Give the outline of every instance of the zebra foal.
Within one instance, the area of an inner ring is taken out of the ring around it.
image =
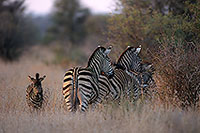
[[[29,85],[28,86],[26,90],[26,99],[28,106],[34,108],[34,109],[38,109],[42,107],[43,99],[43,91],[41,82],[43,81],[46,76],[44,75],[43,77],[39,77],[39,73],[36,73],[36,78],[34,78],[30,76],[28,76],[29,81],[30,79],[31,84]]]

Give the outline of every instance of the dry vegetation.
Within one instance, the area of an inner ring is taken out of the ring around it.
[[[0,62],[0,132],[114,132],[112,133],[121,132],[182,132],[200,132],[200,116],[198,111],[183,111],[177,108],[165,108],[157,102],[153,104],[144,105],[139,103],[137,105],[133,105],[125,101],[119,107],[115,104],[106,104],[101,108],[94,111],[89,111],[84,114],[79,113],[73,114],[67,112],[63,105],[63,99],[61,91],[62,85],[62,80],[65,70],[55,65],[47,63],[55,56],[46,48],[36,47],[24,55],[18,62],[10,63],[6,63]],[[47,104],[44,108],[44,110],[39,113],[31,113],[29,110],[25,100],[25,90],[29,82],[26,75],[33,75],[37,72],[48,77],[43,82],[44,91],[49,98]]]

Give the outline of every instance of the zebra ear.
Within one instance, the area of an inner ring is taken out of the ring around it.
[[[28,75],[28,79],[32,82],[34,81],[34,77],[33,79],[32,77]]]
[[[154,64],[150,64],[148,65],[144,65],[144,69],[147,70],[149,70],[153,65]]]
[[[40,82],[44,80],[46,76],[45,74],[41,79],[40,77]]]
[[[109,46],[105,51],[104,53],[107,55],[108,54],[109,54],[112,48],[112,46]]]
[[[140,44],[138,48],[136,48],[136,52],[134,53],[139,54],[141,50],[141,46]]]

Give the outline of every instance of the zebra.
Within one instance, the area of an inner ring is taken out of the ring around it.
[[[136,72],[132,71],[130,72],[132,73],[137,77],[140,85],[140,93],[138,93],[139,96],[137,97],[141,97],[143,100],[145,96],[145,100],[146,99],[150,100],[152,97],[152,91],[151,93],[150,88],[155,88],[156,85],[154,80],[153,78],[153,74],[155,70],[153,67],[153,64],[149,63],[142,63],[141,66],[141,70],[140,72]]]
[[[137,95],[138,92],[138,95],[139,95],[144,93],[148,94],[150,91],[149,92],[149,87],[151,87],[155,86],[155,83],[153,79],[153,71],[155,71],[152,64],[150,63],[142,63],[142,61],[140,57],[138,55],[141,50],[141,44],[139,47],[134,49],[133,47],[128,46],[126,50],[122,53],[118,60],[116,64],[122,68],[130,75],[135,78],[136,77],[137,77],[140,88],[137,88],[141,90],[139,90],[135,89],[136,92],[133,92]],[[129,88],[129,91],[131,91],[131,88]]]
[[[109,59],[108,55],[110,52],[112,47],[110,45],[107,49],[101,46],[99,46],[93,53],[90,57],[88,63],[86,67],[75,67],[70,69],[66,72],[64,76],[63,87],[63,91],[62,91],[67,108],[70,112],[74,112],[77,110],[77,106],[79,105],[79,109],[84,113],[87,109],[89,104],[96,103],[94,104],[99,103],[98,99],[97,98],[99,95],[99,85],[98,83],[99,77],[102,72],[106,75],[111,77],[114,73],[114,71],[112,67],[110,57]]]
[[[40,109],[42,107],[43,101],[43,91],[41,82],[45,79],[46,76],[44,75],[43,77],[39,77],[39,73],[36,73],[35,77],[37,78],[30,77],[32,76],[28,76],[29,81],[30,79],[31,84],[29,85],[28,86],[26,90],[26,100],[29,107],[36,109]]]
[[[154,84],[155,82],[153,78],[153,75],[155,70],[152,63],[148,63],[148,62],[146,63],[142,63],[141,66],[141,70],[139,74],[136,74],[139,80],[140,84],[142,84],[143,87],[147,87],[149,86],[156,85]]]
[[[100,91],[101,92],[98,98],[99,99],[102,101],[105,97],[109,95],[114,100],[119,100],[122,95],[122,93],[124,94],[128,94],[128,89],[129,91],[131,87],[133,89],[135,93],[134,97],[137,97],[137,91],[139,91],[139,81],[136,75],[131,74],[130,75],[128,71],[130,68],[130,70],[134,69],[139,71],[140,69],[141,59],[138,55],[141,49],[141,46],[137,48],[132,47],[128,47],[120,56],[116,64],[115,63],[114,76],[111,78],[107,78],[104,74],[100,75],[99,81]]]
[[[130,74],[129,70],[140,71],[141,71],[141,64],[142,60],[139,54],[141,50],[141,44],[139,47],[135,48],[131,46],[128,46],[120,56],[118,59],[116,64],[115,65],[115,74],[112,79],[109,80],[112,85],[112,91],[111,89],[112,96],[115,99],[119,99],[122,94],[122,93],[127,96],[133,95],[132,96],[136,99],[138,98],[138,94],[140,90],[140,83],[137,76],[133,74]]]

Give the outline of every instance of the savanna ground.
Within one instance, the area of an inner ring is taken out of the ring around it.
[[[57,65],[50,63],[54,56],[53,52],[49,49],[40,46],[36,46],[31,50],[25,53],[25,54],[19,61],[11,63],[0,62],[0,128],[0,132],[66,132],[114,132],[112,133],[121,132],[182,132],[200,132],[200,117],[199,112],[189,111],[183,111],[178,109],[172,108],[165,109],[157,102],[153,104],[146,104],[146,105],[139,103],[135,105],[125,102],[120,105],[114,104],[112,103],[106,104],[100,108],[95,110],[90,110],[84,114],[78,112],[74,114],[67,112],[63,103],[62,90],[62,81],[65,70]],[[37,72],[47,76],[43,83],[47,103],[43,110],[39,113],[35,112],[31,113],[25,101],[25,90],[29,82],[27,75],[33,75]]]

